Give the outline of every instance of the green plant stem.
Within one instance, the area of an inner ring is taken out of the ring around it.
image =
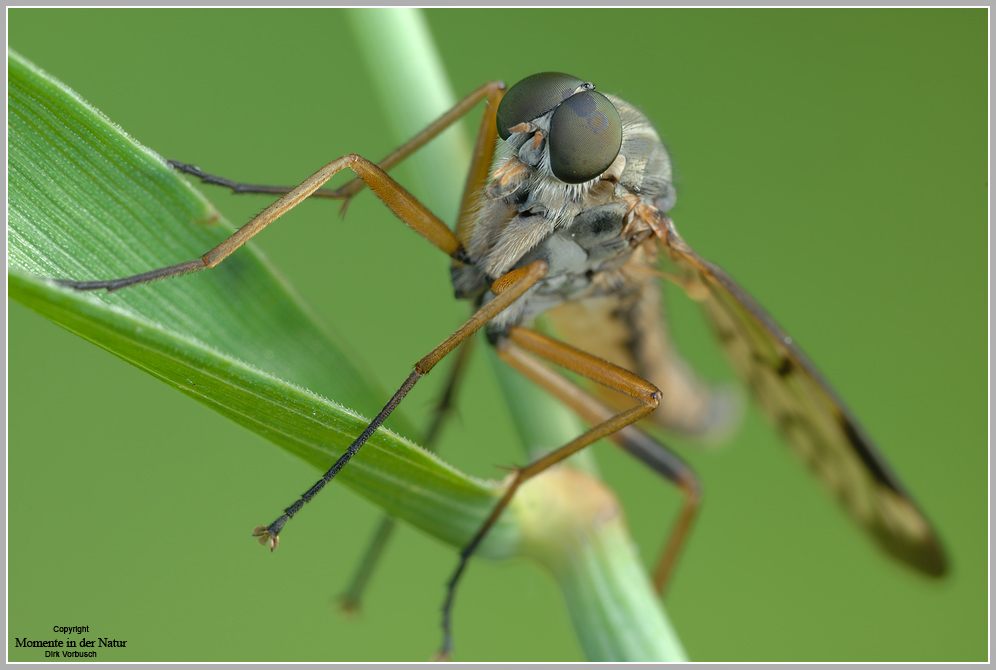
[[[573,503],[558,505],[565,497],[560,475],[550,472],[524,485],[510,510],[526,537],[522,550],[548,567],[562,590],[581,645],[590,661],[685,660],[685,653],[667,619],[639,561],[613,496],[608,496],[603,507],[593,510],[584,504],[597,483],[584,476],[570,479],[575,483],[566,497]],[[355,9],[349,13],[370,72],[375,81],[399,144],[451,107],[454,99],[425,23],[417,10]],[[581,431],[577,421],[558,403],[507,368],[498,372],[527,451],[548,450],[569,442]],[[452,128],[435,148],[431,143],[411,160],[418,160],[419,174],[430,174],[438,190],[426,196],[430,206],[453,220],[469,158]],[[603,523],[605,514],[612,518],[611,523]]]

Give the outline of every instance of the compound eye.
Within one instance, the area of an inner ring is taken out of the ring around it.
[[[555,176],[563,182],[575,184],[591,180],[606,170],[617,157],[621,147],[622,135],[620,117],[613,104],[602,94],[592,91],[582,91],[564,101],[553,114],[550,126],[549,145],[551,168]]]
[[[581,79],[566,74],[554,72],[546,72],[529,76],[512,86],[500,101],[496,115],[498,133],[504,141],[511,135],[508,129],[525,122],[529,122],[545,114],[572,95],[576,89],[584,83]]]

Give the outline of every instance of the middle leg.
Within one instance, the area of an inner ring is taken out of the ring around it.
[[[447,586],[447,593],[443,608],[443,645],[438,656],[448,658],[452,650],[451,616],[456,587],[471,557],[522,484],[601,438],[608,437],[643,418],[659,406],[661,394],[655,386],[633,373],[585,352],[526,328],[514,326],[497,345],[499,357],[518,368],[514,360],[523,354],[517,348],[632,397],[639,403],[635,406],[592,423],[596,424],[576,439],[516,471],[504,494],[470,543],[461,551],[458,565]]]

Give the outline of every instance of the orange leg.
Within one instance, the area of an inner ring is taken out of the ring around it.
[[[475,151],[475,160],[478,156],[485,158],[481,162],[486,177],[497,133],[494,117],[498,102],[506,89],[502,81],[494,81],[486,84],[471,93],[407,142],[377,163],[382,170],[388,171],[466,114],[480,101],[486,99],[488,107],[482,120],[482,130]],[[294,187],[259,185],[238,182],[204,172],[195,166],[170,159],[169,164],[180,171],[199,178],[203,183],[216,185],[231,189],[235,194],[285,194],[292,191]],[[348,200],[362,190],[365,183],[357,177],[338,189],[321,188],[312,193],[309,197]],[[485,123],[488,123],[487,131],[491,133],[491,142],[484,141]],[[472,168],[471,177],[476,172]]]
[[[468,96],[408,142],[388,156],[378,165],[356,154],[351,154],[332,161],[295,188],[263,187],[253,191],[235,183],[205,174],[198,169],[173,161],[173,165],[206,181],[228,186],[238,192],[259,192],[284,193],[282,197],[201,258],[118,279],[89,281],[58,279],[57,284],[82,291],[105,289],[110,291],[194,272],[215,266],[267,226],[305,199],[316,195],[349,199],[366,185],[404,222],[442,251],[459,262],[466,259],[460,240],[445,224],[391,177],[386,172],[464,115],[481,99],[488,98],[462,202],[460,224],[469,219],[474,195],[485,183],[495,144],[495,111],[504,91],[504,84],[492,81]],[[322,190],[321,186],[337,173],[347,167],[358,176],[340,189],[334,191]]]
[[[356,154],[350,154],[331,162],[264,210],[224,241],[198,259],[119,279],[92,281],[56,280],[58,284],[82,291],[104,289],[110,291],[214,267],[270,224],[312,194],[324,183],[342,169],[349,168],[358,175],[399,218],[448,255],[458,259],[462,251],[462,246],[452,231],[413,196],[376,165]]]
[[[659,406],[661,395],[657,388],[633,373],[568,345],[526,328],[515,326],[497,344],[500,358],[561,398],[593,424],[592,428],[574,440],[516,471],[504,494],[470,543],[461,551],[459,564],[449,582],[443,609],[443,625],[444,639],[440,657],[447,658],[452,650],[451,616],[456,586],[466,567],[468,561],[522,484],[601,438],[613,436],[646,416]],[[639,405],[618,413],[610,411],[562,377],[529,356],[526,352],[637,399]],[[687,519],[686,527],[694,515],[694,509]]]
[[[417,363],[414,370],[388,403],[322,478],[317,482],[269,526],[256,526],[253,535],[259,537],[261,544],[269,544],[271,550],[277,549],[279,532],[288,520],[292,517],[323,488],[349,461],[392,412],[422,376],[426,374],[443,358],[468,337],[485,325],[546,275],[548,268],[545,261],[539,260],[508,274],[515,277],[511,284],[505,283],[502,293],[478,310],[465,324]]]
[[[684,502],[660,555],[654,574],[654,583],[659,594],[665,592],[677,561],[701,504],[701,487],[693,471],[666,447],[634,425],[624,427],[609,438],[633,456],[678,487],[684,497]],[[589,393],[557,372],[515,347],[506,347],[499,353],[503,360],[532,381],[559,399],[592,426],[612,418],[614,412]]]

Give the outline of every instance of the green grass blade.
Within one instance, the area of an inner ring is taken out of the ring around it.
[[[250,245],[216,268],[198,274],[113,293],[79,293],[58,287],[41,277],[88,279],[118,277],[198,257],[232,230],[205,200],[152,152],[140,146],[73,93],[13,53],[8,56],[9,159],[8,242],[9,296],[256,432],[321,469],[327,468],[368,422],[358,413],[324,398],[340,399],[370,416],[388,395],[372,389],[346,349],[314,321],[292,292]],[[493,505],[496,486],[465,476],[397,434],[381,429],[341,475],[342,479],[388,512],[452,544],[464,544]],[[492,554],[507,554],[514,550],[516,530],[505,521],[487,544]],[[417,437],[402,421],[394,421],[397,428]]]

